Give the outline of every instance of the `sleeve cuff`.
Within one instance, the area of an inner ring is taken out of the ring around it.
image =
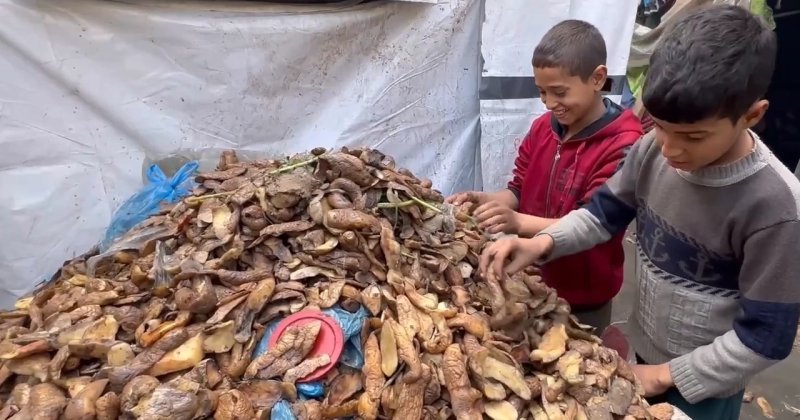
[[[538,236],[548,236],[553,238],[553,248],[548,255],[542,255],[536,263],[540,265],[548,263],[562,256],[560,250],[559,244],[558,240],[559,236],[559,233],[546,232],[542,232],[537,234],[534,238]],[[563,241],[563,236],[561,238]]]
[[[693,372],[690,361],[691,353],[672,359],[669,363],[669,367],[673,382],[680,393],[689,403],[694,404],[707,398],[706,388]]]
[[[569,254],[564,251],[568,242],[568,234],[562,229],[551,229],[549,228],[544,230],[535,236],[546,235],[551,237],[553,241],[553,247],[550,253],[542,257],[538,263],[543,264]]]
[[[744,388],[753,376],[773,365],[776,361],[767,359],[754,352],[741,342],[736,333],[731,330],[714,340],[711,344],[699,347],[688,353],[671,360],[669,364],[670,373],[674,384],[680,393],[689,403],[694,404],[710,398],[724,398],[732,395]]]

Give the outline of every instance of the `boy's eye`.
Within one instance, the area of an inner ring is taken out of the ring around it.
[[[565,90],[556,90],[558,91],[554,91],[553,94],[558,97],[562,97],[566,95],[567,91]]]

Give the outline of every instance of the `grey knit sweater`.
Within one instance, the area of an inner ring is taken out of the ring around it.
[[[754,375],[790,354],[800,315],[800,183],[790,170],[780,163],[753,132],[756,147],[750,155],[734,163],[687,173],[670,167],[662,156],[652,132],[633,146],[622,168],[593,197],[585,207],[572,212],[541,233],[551,235],[556,245],[549,260],[588,249],[625,229],[632,220],[636,219],[638,240],[636,255],[637,298],[631,320],[631,342],[636,352],[650,364],[668,363],[677,388],[691,404],[712,397],[723,397],[739,392]]]

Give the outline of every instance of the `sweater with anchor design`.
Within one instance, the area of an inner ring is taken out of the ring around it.
[[[691,404],[713,397],[725,397],[741,391],[751,377],[790,355],[800,316],[800,259],[797,254],[797,242],[800,237],[800,182],[752,132],[756,147],[750,155],[734,163],[687,172],[671,168],[662,156],[652,131],[633,146],[621,170],[594,194],[586,206],[572,212],[543,232],[554,239],[555,246],[549,260],[572,254],[604,242],[636,220],[638,241],[636,254],[637,297],[629,324],[631,345],[648,364],[668,363],[677,389]]]

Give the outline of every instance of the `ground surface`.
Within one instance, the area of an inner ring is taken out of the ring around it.
[[[785,406],[796,407],[800,412],[800,345],[796,345],[794,353],[787,359],[757,377],[748,388],[755,397],[764,396],[774,410],[776,419],[800,419],[800,417]],[[634,297],[635,279],[633,275],[632,258],[626,258],[626,266],[625,283],[622,290],[614,302],[613,322],[624,322],[628,317]],[[766,419],[755,402],[744,404],[741,419],[747,420]],[[625,242],[626,254],[630,255],[633,248],[633,243],[627,240]]]

